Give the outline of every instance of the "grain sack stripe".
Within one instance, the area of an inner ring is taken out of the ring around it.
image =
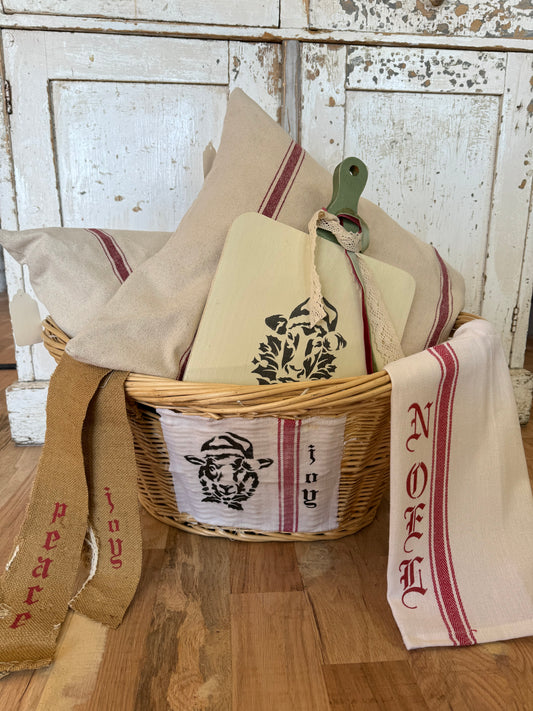
[[[176,380],[182,380],[188,363],[194,341],[187,347],[187,348],[182,355],[179,361],[178,374]]]
[[[476,640],[463,607],[460,591],[456,579],[449,535],[448,514],[448,493],[451,439],[452,435],[454,402],[459,372],[459,363],[455,352],[448,343],[428,351],[439,363],[441,374],[436,402],[433,447],[431,487],[431,504],[429,529],[430,543],[429,547],[431,568],[434,591],[442,619],[448,631],[449,638],[454,646],[465,646],[475,644]]]
[[[123,251],[120,247],[115,238],[102,230],[94,228],[90,228],[86,230],[94,235],[98,240],[110,262],[116,277],[122,284],[128,277],[132,270]]]
[[[433,324],[425,346],[426,350],[438,344],[441,338],[445,327],[449,319],[453,309],[453,296],[451,288],[451,283],[447,268],[438,251],[435,248],[435,254],[437,258],[440,269],[440,293]]]
[[[276,183],[277,182],[285,164],[288,156],[294,144],[294,141],[291,141],[274,177],[271,182],[268,188],[261,204],[258,210],[258,213],[262,214],[269,197]]]
[[[298,172],[304,154],[303,150],[298,144],[293,141],[290,146],[277,173],[276,177],[265,197],[261,206],[259,212],[267,217],[275,218],[279,211],[289,190],[289,185],[292,185],[293,176]]]
[[[281,211],[296,179],[299,173],[301,167],[306,155],[305,150],[304,152],[301,148],[301,152],[299,156],[293,172],[292,177],[274,215],[274,219],[278,219]]]
[[[278,420],[278,471],[279,509],[280,531],[287,532],[298,532],[299,482],[300,465],[299,456],[301,421],[285,420]]]

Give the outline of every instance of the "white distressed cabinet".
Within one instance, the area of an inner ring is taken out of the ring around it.
[[[422,0],[358,2],[354,0],[290,0],[181,2],[84,0],[4,0],[0,15],[4,110],[0,133],[0,221],[7,230],[59,225],[173,230],[203,182],[203,156],[210,143],[217,147],[228,95],[235,85],[245,90],[288,129],[320,163],[331,169],[346,155],[359,155],[370,168],[366,194],[408,229],[432,244],[466,277],[467,308],[488,318],[498,327],[513,373],[521,411],[527,414],[531,376],[522,370],[531,298],[533,260],[530,219],[533,154],[533,58],[529,50],[533,21],[525,2],[501,2],[496,13],[489,3],[445,1],[439,8]],[[42,442],[47,384],[53,365],[42,345],[16,349],[19,380],[7,393],[13,435],[17,442]],[[6,273],[10,295],[22,288],[32,293],[28,275],[6,254]]]

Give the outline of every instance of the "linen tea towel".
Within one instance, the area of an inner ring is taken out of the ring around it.
[[[451,341],[386,366],[392,381],[391,423],[391,508],[388,577],[388,600],[407,647],[458,646],[533,635],[533,501],[511,382],[498,335],[487,321],[475,320],[460,327]]]

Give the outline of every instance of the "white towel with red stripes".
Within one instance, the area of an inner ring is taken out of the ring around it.
[[[533,501],[511,382],[499,337],[488,322],[479,319],[462,326],[451,341],[387,365],[392,382],[391,499],[388,580],[388,599],[407,648],[453,645],[458,646],[533,635]]]
[[[214,419],[177,413],[166,409],[157,409],[169,456],[169,468],[172,474],[178,509],[204,524],[267,531],[279,531],[288,533],[327,531],[336,528],[341,463],[346,417],[309,417],[298,421],[271,417]]]

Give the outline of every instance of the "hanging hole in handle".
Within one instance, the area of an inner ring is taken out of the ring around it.
[[[352,174],[350,175],[356,176],[358,175],[360,171],[358,166],[354,164],[355,165],[350,166],[349,171]]]

